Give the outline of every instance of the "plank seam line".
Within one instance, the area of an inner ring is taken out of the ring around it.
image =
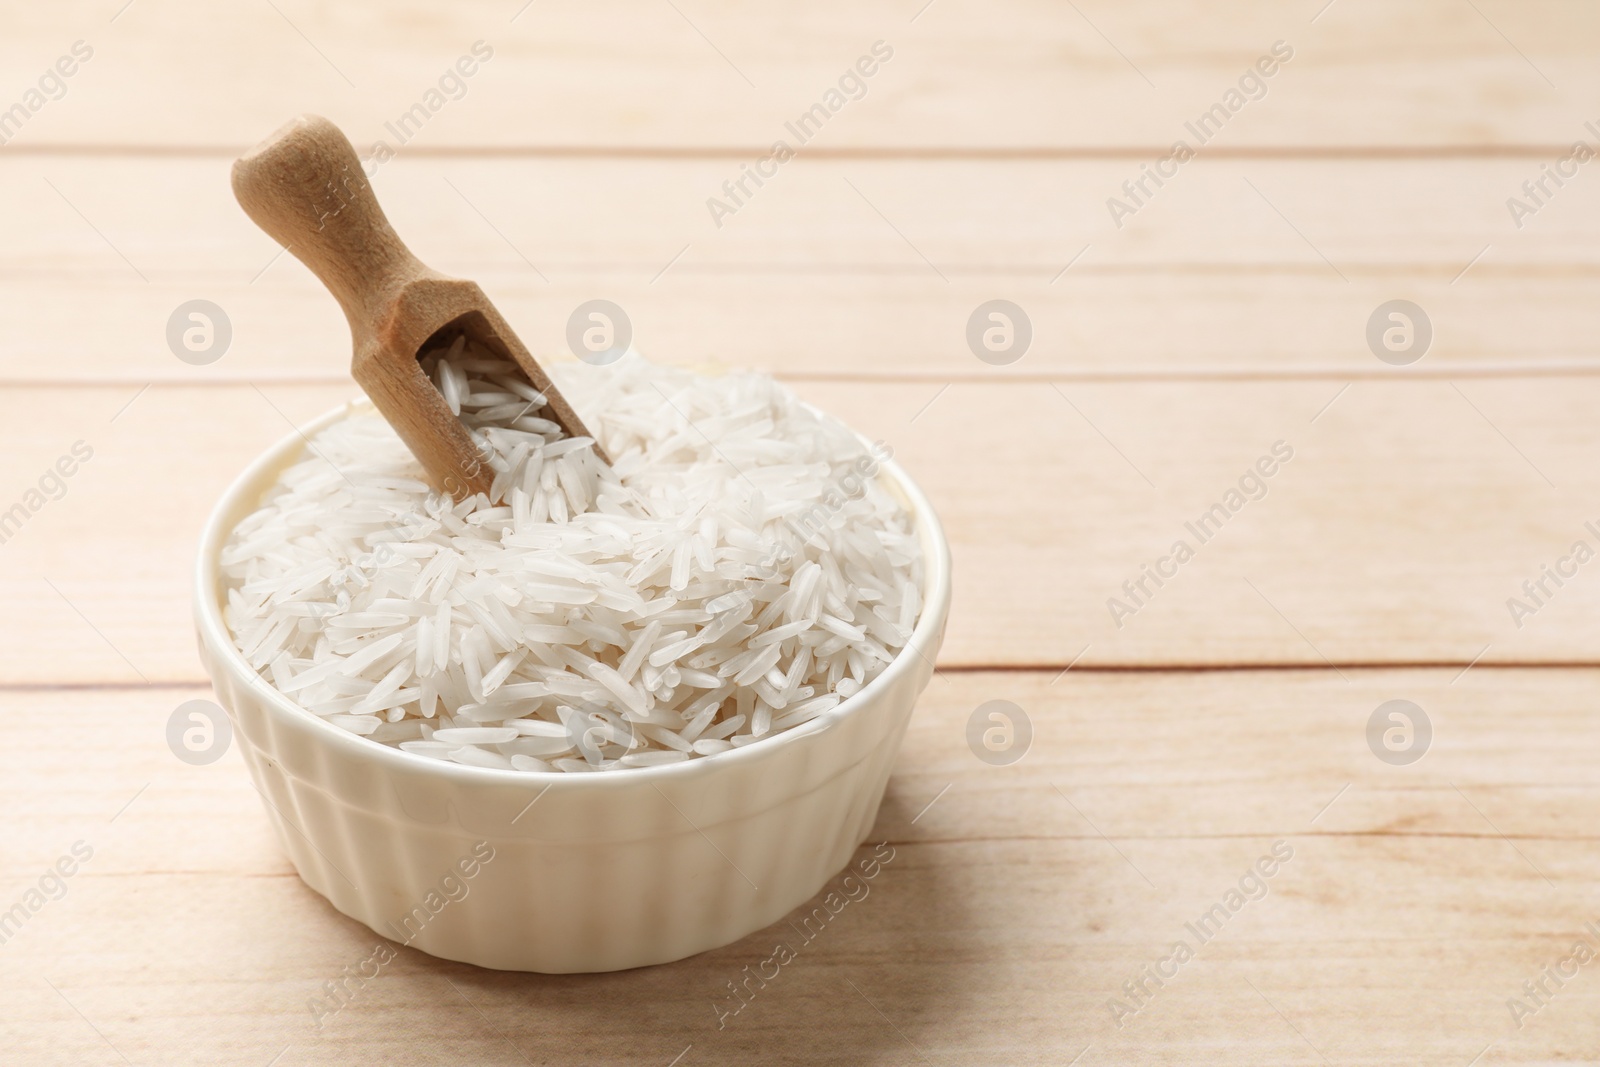
[[[1218,146],[1205,149],[1207,158],[1236,160],[1407,161],[1415,160],[1554,159],[1569,150],[1569,144],[1509,142],[1500,144],[1456,143],[1390,145],[1368,144]],[[815,160],[874,161],[1026,162],[1151,160],[1170,153],[1170,144],[1143,145],[1023,145],[1003,146],[875,145],[806,148],[806,157]],[[770,145],[740,144],[687,146],[647,145],[522,144],[518,145],[463,144],[407,147],[402,154],[414,158],[459,159],[606,159],[670,161],[752,159],[768,154]],[[112,142],[61,142],[5,145],[5,154],[37,157],[100,156],[159,158],[237,158],[250,145]],[[374,145],[357,145],[358,154],[370,155]]]
[[[675,264],[672,276],[738,281],[753,279],[841,281],[865,279],[922,284],[927,280],[926,264],[864,259],[761,260],[723,259]],[[1073,268],[1073,279],[1142,280],[1152,278],[1210,281],[1220,279],[1326,281],[1326,266],[1301,260],[1248,259],[1244,260],[1148,259],[1086,264]],[[1572,258],[1511,259],[1473,265],[1473,279],[1588,281],[1600,272],[1600,263],[1580,255]],[[981,283],[1000,277],[1046,289],[1061,272],[1059,263],[1018,260],[956,261],[941,257],[939,269],[956,278]],[[0,259],[0,279],[38,286],[101,284],[114,288],[132,283],[125,272],[91,265],[31,267]],[[1369,280],[1403,279],[1408,283],[1451,280],[1463,273],[1458,259],[1345,260],[1340,267],[1347,275]],[[632,274],[642,283],[662,273],[659,261],[590,259],[545,262],[544,269],[561,274],[560,284],[593,285],[593,275]],[[247,289],[252,273],[227,266],[208,268],[196,266],[146,268],[153,284],[169,286],[233,286],[236,293]],[[450,260],[451,269],[495,285],[522,283],[506,260]],[[266,283],[281,298],[321,294],[298,280]]]
[[[1469,661],[1464,659],[1427,659],[1384,661],[1360,660],[1330,662],[1318,659],[1300,661],[1211,663],[1181,662],[1151,664],[1141,663],[1078,664],[1070,666],[1070,673],[1175,673],[1327,672],[1333,667],[1346,670],[1379,671],[1422,669],[1457,670],[1470,666],[1474,670],[1571,670],[1600,668],[1600,660]],[[1067,671],[1069,663],[1056,662],[998,665],[940,664],[937,669],[944,674],[1008,673],[1042,673]]]
[[[1123,842],[1237,840],[1248,840],[1281,836],[1332,838],[1362,838],[1440,840],[1476,840],[1499,842],[1507,840],[1563,842],[1587,842],[1600,840],[1596,837],[1433,831],[1402,832],[1381,830],[1301,831],[1264,830],[1257,832],[1244,831],[1236,833],[1151,835],[1084,834],[1040,835],[998,835],[991,837],[958,837],[915,839],[897,839],[891,836],[886,842],[894,846],[912,846],[1007,843],[1011,842],[1066,841],[1098,842],[1108,840]]]
[[[1007,373],[962,370],[852,371],[767,371],[778,380],[850,384],[914,384],[937,383],[992,385],[1062,382],[1145,384],[1191,382],[1371,381],[1546,378],[1586,378],[1600,376],[1600,361],[1503,362],[1484,361],[1471,363],[1437,363],[1398,367],[1312,365],[1304,367],[1254,368],[1242,366],[1139,368],[1104,370],[1064,367],[1054,371],[1026,371]],[[354,386],[353,380],[345,373],[224,372],[208,375],[166,374],[150,376],[120,374],[68,377],[0,376],[0,389],[114,388],[151,386],[193,388],[240,388],[264,383],[282,386]]]
[[[1329,665],[1321,660],[1303,662],[1204,664],[1195,663],[1075,665],[1069,671],[1078,674],[1169,674],[1290,672],[1315,673],[1329,671]],[[42,681],[0,682],[0,693],[19,692],[123,691],[145,689],[184,689],[209,688],[212,683],[208,678],[157,679],[149,683],[116,680],[61,682]],[[987,665],[961,664],[940,664],[937,669],[941,674],[1044,674],[1065,672],[1065,663]],[[1372,672],[1421,669],[1458,670],[1469,665],[1466,660],[1416,660],[1387,662],[1337,662],[1339,669]],[[1477,662],[1471,666],[1474,671],[1571,670],[1600,669],[1600,661],[1573,661],[1550,660],[1522,662]]]

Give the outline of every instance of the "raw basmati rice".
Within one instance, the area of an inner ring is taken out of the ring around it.
[[[263,677],[312,714],[353,733],[429,758],[509,770],[586,772],[652,766],[715,755],[808,722],[861,690],[905,645],[920,613],[923,565],[910,517],[875,477],[881,445],[870,451],[845,427],[805,406],[780,384],[757,373],[709,377],[658,367],[632,354],[610,367],[557,366],[558,384],[598,435],[614,465],[600,464],[588,438],[564,439],[514,365],[459,339],[423,357],[423,368],[466,424],[495,473],[491,492],[458,504],[428,486],[414,458],[379,415],[362,410],[322,431],[234,532],[221,558],[228,589],[225,616],[239,649]]]

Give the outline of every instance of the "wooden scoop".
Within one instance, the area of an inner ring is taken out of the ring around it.
[[[233,163],[232,188],[245,213],[314,272],[338,300],[349,322],[353,344],[352,375],[434,480],[458,501],[490,489],[494,474],[465,427],[421,368],[419,354],[452,343],[459,334],[521,367],[533,388],[547,397],[548,415],[569,436],[593,436],[476,283],[441,275],[418,261],[387,221],[348,138],[326,118],[306,114],[288,123]],[[603,462],[609,462],[597,442],[594,450]]]

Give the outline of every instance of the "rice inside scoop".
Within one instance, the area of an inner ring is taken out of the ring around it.
[[[614,462],[600,464],[588,438],[564,438],[516,367],[460,339],[423,357],[423,367],[469,428],[495,473],[491,494],[459,503],[430,488],[414,458],[377,413],[361,412],[327,427],[233,533],[222,554],[227,626],[251,667],[300,706],[344,729],[423,756],[471,765],[529,771],[604,771],[694,759],[738,747],[809,721],[860,690],[904,647],[921,610],[923,563],[911,518],[875,476],[888,448],[864,445],[844,426],[803,406],[786,387],[761,374],[702,376],[653,365],[632,354],[610,367],[556,366],[557,381]]]

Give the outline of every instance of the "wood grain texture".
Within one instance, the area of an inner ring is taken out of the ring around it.
[[[1423,360],[1403,373],[1483,372],[1502,365],[1600,367],[1593,340],[1600,313],[1586,295],[1600,269],[1600,186],[1581,177],[1518,230],[1504,203],[1538,168],[1527,160],[1341,163],[1196,161],[1120,231],[1107,218],[1103,203],[1132,172],[1127,163],[796,162],[718,230],[703,203],[730,174],[729,163],[396,159],[372,179],[393,220],[419,255],[450,275],[476,278],[538,357],[568,355],[567,321],[585,300],[609,298],[630,316],[636,346],[653,359],[839,377],[894,375],[935,379],[1216,374],[1366,376],[1401,373],[1372,356],[1365,329],[1377,305],[1399,297],[1419,302],[1433,321],[1434,342]],[[0,308],[13,325],[0,338],[0,380],[214,381],[216,377],[345,379],[348,327],[314,275],[254,228],[228,192],[226,160],[133,160],[105,168],[91,157],[19,158],[0,171],[0,194],[17,208],[0,219]],[[217,302],[233,321],[234,344],[221,361],[199,370],[174,359],[164,335],[175,307],[195,297]],[[1033,342],[1018,362],[997,368],[978,361],[966,340],[967,321],[979,304],[998,297],[1020,304],[1032,322]]]
[[[1588,8],[1556,0],[1392,3],[1362,0],[1212,4],[1174,0],[1128,8],[1097,0],[1072,7],[1036,0],[978,4],[949,0],[837,0],[791,9],[702,0],[667,5],[489,0],[439,7],[411,2],[377,10],[290,0],[238,11],[189,0],[143,0],[130,10],[82,1],[16,12],[0,55],[7,70],[43,70],[79,38],[96,49],[63,98],[31,120],[16,142],[23,145],[222,146],[232,155],[299,110],[326,113],[360,144],[394,136],[387,131],[481,41],[493,57],[455,84],[413,140],[426,145],[733,146],[762,151],[881,39],[895,52],[815,138],[828,147],[929,146],[960,150],[1108,145],[1163,149],[1281,39],[1295,54],[1223,131],[1227,144],[1246,146],[1564,145],[1577,136],[1600,82],[1590,58],[1600,41],[1600,18]]]
[[[1337,287],[1345,276],[1412,275],[1448,283],[1491,244],[1460,282],[1513,268],[1543,276],[1596,267],[1600,237],[1600,183],[1584,168],[1533,212],[1513,218],[1507,200],[1531,201],[1520,185],[1541,176],[1541,159],[1416,160],[1194,159],[1158,189],[1148,185],[1141,209],[1114,221],[1107,199],[1135,202],[1121,186],[1140,173],[1129,161],[796,159],[759,188],[748,186],[739,211],[713,218],[707,199],[730,200],[721,185],[739,174],[738,164],[719,159],[662,160],[442,158],[401,154],[370,179],[390,216],[419,256],[432,264],[472,263],[507,275],[620,274],[737,274],[752,268],[803,275],[834,271],[916,276],[934,285],[952,284],[939,275],[1033,275],[1070,281],[1080,273],[1286,271]],[[216,274],[235,281],[282,282],[277,267],[265,270],[278,247],[251,224],[229,192],[228,159],[130,159],[110,166],[76,153],[8,157],[0,188],[16,208],[0,221],[0,268],[17,275],[27,264],[46,278],[72,272],[170,281]]]
[[[1588,886],[1600,783],[1587,756],[1600,741],[1589,707],[1595,672],[1476,669],[1452,685],[1453,671],[1166,673],[978,673],[935,679],[918,709],[874,835],[896,851],[863,897],[805,945],[785,922],[730,946],[669,966],[598,976],[511,975],[438,961],[408,949],[319,1030],[307,1006],[322,984],[371,953],[377,938],[305,888],[287,865],[235,752],[208,768],[182,765],[164,747],[165,718],[197,689],[132,689],[0,695],[19,742],[0,753],[0,801],[28,814],[0,857],[12,897],[79,840],[94,856],[3,948],[0,981],[9,1005],[0,1035],[19,1062],[265,1064],[332,1064],[357,1059],[401,1063],[645,1062],[718,1063],[1066,1063],[1089,1046],[1079,1064],[1233,1062],[1453,1065],[1535,1063],[1600,1056],[1593,977],[1584,970],[1518,1030],[1505,1003],[1597,920]],[[1424,706],[1436,729],[1432,750],[1409,768],[1384,765],[1365,746],[1366,721],[1377,704],[1401,696]],[[966,749],[965,723],[977,704],[1011,699],[1033,719],[1035,738],[1020,763],[988,767]],[[1186,930],[1280,840],[1294,853],[1205,946]],[[1186,937],[1199,952],[1120,1029],[1106,1005],[1122,984]],[[713,1004],[779,941],[797,942],[798,958],[719,1030]],[[50,724],[69,715],[87,727],[74,737]]]
[[[515,362],[525,380],[544,396],[548,414],[568,437],[594,437],[476,283],[450,278],[426,266],[411,253],[389,223],[347,137],[324,117],[308,115],[293,119],[233,163],[231,184],[242,209],[270,236],[314,272],[338,302],[350,326],[353,348],[351,375],[423,467],[430,481],[459,501],[490,492],[494,474],[458,416],[418,362],[428,346],[443,347],[464,338],[487,351]],[[592,446],[604,463],[605,453],[597,443]]]
[[[1595,662],[1600,585],[1585,568],[1559,589],[1547,581],[1536,612],[1512,614],[1510,597],[1535,607],[1521,587],[1583,540],[1596,547],[1596,424],[1600,382],[1590,377],[1493,380],[1073,383],[797,382],[798,393],[894,449],[895,457],[929,494],[950,536],[956,561],[953,611],[941,661],[950,666],[1043,665],[1198,665],[1449,662]],[[9,603],[28,608],[1,617],[0,665],[11,679],[198,679],[188,609],[194,540],[212,501],[253,456],[304,422],[356,394],[351,386],[224,385],[16,388],[0,401],[0,440],[14,472],[7,508],[79,439],[96,454],[0,548],[0,585]],[[1181,539],[1195,552],[1161,588],[1142,575]],[[1249,500],[1228,497],[1279,441],[1295,453],[1269,477],[1246,482]],[[1027,472],[1026,484],[996,477],[995,471]],[[1209,509],[1240,503],[1225,523]],[[1145,582],[1137,601],[1123,583]],[[1112,613],[1111,598],[1136,611]]]
[[[1600,13],[1558,0],[1111,3],[828,1],[781,10],[712,0],[357,5],[288,0],[241,8],[178,0],[72,2],[7,10],[0,110],[81,40],[94,54],[21,127],[0,125],[0,602],[0,711],[16,742],[0,750],[0,915],[80,840],[94,858],[0,950],[0,1059],[23,1064],[841,1063],[1502,1065],[1600,1061],[1596,982],[1588,966],[1519,1027],[1507,1007],[1594,922],[1599,581],[1586,565],[1558,587],[1541,572],[1596,534],[1600,192],[1588,165],[1519,219],[1508,204],[1598,124]],[[376,941],[300,883],[234,751],[209,768],[180,764],[163,739],[174,706],[209,694],[193,651],[188,602],[194,542],[211,501],[259,450],[350,395],[345,325],[312,274],[253,228],[228,195],[228,161],[290,113],[326,113],[351,133],[395,222],[426,261],[480,283],[535,354],[564,358],[571,311],[596,296],[621,304],[646,355],[675,365],[764,368],[894,451],[938,507],[954,545],[956,596],[941,666],[915,716],[876,828],[897,852],[871,890],[721,1030],[712,1004],[788,927],[665,968],[560,978],[482,972],[404,950],[380,978],[318,1030],[306,1002]],[[1281,840],[1295,855],[1146,1005],[1118,1025],[1109,1003]],[[1119,628],[1106,607],[1281,440],[1295,455]],[[1179,173],[1113,220],[1112,204],[1279,39],[1295,53]],[[788,163],[719,219],[708,206],[880,39],[894,51]],[[164,337],[173,308],[196,297],[219,302],[233,322],[233,347],[213,366],[180,364]],[[1367,349],[1368,316],[1395,297],[1419,302],[1436,329],[1421,363],[1390,368]],[[988,700],[1014,701],[1033,723],[1032,748],[1012,767],[985,766],[966,746],[968,718]],[[1026,309],[1035,340],[1013,366],[981,364],[964,336],[976,305],[1000,297]],[[1392,767],[1368,749],[1368,719],[1392,698],[1424,707],[1435,737],[1420,763]],[[1542,578],[1537,611],[1514,618],[1506,602]]]

